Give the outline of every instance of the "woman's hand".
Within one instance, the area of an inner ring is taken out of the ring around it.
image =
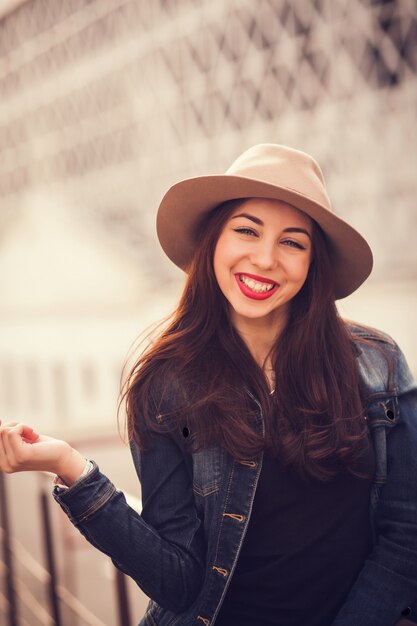
[[[86,463],[85,458],[64,441],[37,434],[30,426],[9,422],[4,424],[0,424],[0,471],[11,473],[25,471],[45,471],[57,474],[64,480],[66,484],[71,485],[82,473]]]

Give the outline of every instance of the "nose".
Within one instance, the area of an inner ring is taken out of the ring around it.
[[[251,260],[252,264],[256,266],[260,269],[265,271],[268,270],[272,270],[276,268],[278,263],[278,254],[275,242],[269,242],[263,241],[258,243],[256,249],[252,251]]]

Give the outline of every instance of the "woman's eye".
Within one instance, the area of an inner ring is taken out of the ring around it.
[[[236,233],[241,233],[241,234],[254,236],[256,235],[255,231],[250,228],[246,227],[243,227],[234,229]]]
[[[305,250],[305,247],[299,243],[293,240],[285,240],[281,243],[290,247],[294,247],[301,250]]]

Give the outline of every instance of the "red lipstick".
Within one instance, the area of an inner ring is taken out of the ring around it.
[[[240,273],[234,275],[238,286],[241,291],[245,296],[255,300],[265,300],[272,296],[276,292],[279,287],[279,284],[272,280],[264,278],[259,276],[246,273]],[[240,276],[244,276],[253,280],[267,284],[273,285],[272,289],[262,292],[256,292],[249,287],[240,280]]]

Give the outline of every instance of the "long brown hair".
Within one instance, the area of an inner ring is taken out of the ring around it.
[[[272,358],[276,382],[275,394],[270,396],[264,373],[230,322],[227,303],[218,286],[213,269],[214,250],[222,229],[232,212],[242,200],[226,202],[208,215],[201,225],[195,254],[181,299],[167,327],[137,361],[127,378],[125,395],[129,437],[145,448],[151,431],[169,428],[192,438],[194,449],[217,444],[237,459],[253,458],[266,446],[270,447],[285,465],[290,465],[300,473],[325,480],[344,467],[355,473],[367,438],[353,342],[345,324],[338,314],[333,294],[331,260],[325,236],[317,224],[313,223],[313,258],[305,284],[292,301],[288,324],[273,347]],[[260,405],[264,419],[264,433],[256,425]]]

